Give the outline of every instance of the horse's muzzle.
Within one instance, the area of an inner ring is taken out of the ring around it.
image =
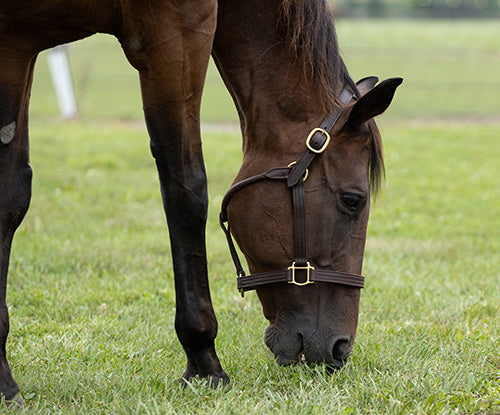
[[[295,362],[303,361],[308,364],[325,364],[331,370],[336,370],[341,368],[345,363],[351,353],[355,338],[344,335],[339,335],[321,336],[316,333],[303,334],[293,333],[287,330],[282,330],[271,324],[266,329],[264,335],[264,340],[266,344],[273,353],[278,364],[284,366],[291,364]]]

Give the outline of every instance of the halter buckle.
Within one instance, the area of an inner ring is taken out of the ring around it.
[[[238,273],[237,278],[239,279],[245,276],[245,272],[242,270],[241,269]],[[244,298],[245,290],[244,288],[240,288],[239,291],[240,294],[242,298]]]
[[[287,283],[292,284],[299,286],[303,286],[315,283],[311,279],[311,270],[314,270],[315,268],[311,266],[309,262],[308,261],[306,266],[295,266],[295,260],[289,268],[288,266],[288,270],[291,270],[291,280]],[[301,283],[296,281],[296,270],[306,270],[306,281]]]
[[[306,140],[306,145],[308,149],[314,153],[319,154],[323,153],[327,147],[331,139],[329,132],[321,128],[314,128],[309,134]],[[312,137],[317,133],[319,133],[326,137],[326,139],[324,143],[320,149],[316,149],[310,144]]]

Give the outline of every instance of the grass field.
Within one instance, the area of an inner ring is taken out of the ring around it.
[[[234,384],[230,390],[212,390],[197,382],[182,390],[177,383],[186,362],[173,328],[174,290],[167,232],[155,172],[142,119],[136,75],[126,64],[115,41],[102,36],[75,44],[70,51],[81,116],[77,121],[60,122],[44,56],[39,57],[31,110],[31,139],[34,191],[31,208],[16,237],[12,255],[8,295],[11,323],[8,351],[12,369],[27,403],[26,413],[125,414],[251,414],[278,413],[301,414],[500,413],[500,291],[498,287],[500,271],[500,108],[499,91],[500,41],[497,22],[345,21],[338,22],[339,40],[347,63],[355,78],[373,74],[406,78],[388,114],[379,120],[385,143],[387,182],[371,213],[364,270],[368,284],[362,295],[360,322],[354,353],[344,369],[331,375],[321,367],[278,367],[261,339],[266,323],[255,294],[238,297],[228,250],[216,220],[221,199],[240,165],[241,143],[231,102],[211,67],[203,109],[205,150],[211,202],[207,234],[211,289],[219,322],[218,353]]]

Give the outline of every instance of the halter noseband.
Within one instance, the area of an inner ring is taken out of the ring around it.
[[[342,109],[335,109],[324,118],[319,128],[314,128],[309,134],[306,140],[306,150],[297,162],[292,163],[287,167],[274,168],[236,183],[228,190],[222,202],[220,217],[220,224],[226,236],[231,256],[236,269],[238,289],[243,297],[245,291],[254,289],[258,286],[275,283],[286,282],[299,286],[303,286],[317,282],[327,282],[360,288],[364,288],[364,276],[324,269],[318,269],[312,266],[307,258],[306,249],[305,208],[305,199],[304,182],[308,172],[308,167],[316,157],[325,151],[330,141],[330,134],[342,113]],[[270,271],[246,276],[233,242],[228,221],[227,208],[230,201],[236,192],[252,184],[264,180],[284,180],[292,191],[293,209],[294,250],[295,258],[290,267],[285,270]],[[355,96],[349,89],[343,88],[339,100],[344,104],[348,104]],[[300,278],[299,274],[306,274]]]

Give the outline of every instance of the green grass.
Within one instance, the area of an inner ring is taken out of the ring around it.
[[[266,324],[256,294],[238,297],[228,250],[216,220],[221,199],[241,163],[241,141],[235,128],[217,130],[219,123],[232,123],[234,111],[214,72],[210,72],[204,108],[204,121],[218,124],[204,127],[204,145],[211,202],[207,235],[211,290],[219,322],[218,353],[234,384],[230,390],[213,390],[195,382],[183,391],[177,383],[186,362],[173,328],[175,302],[168,238],[156,175],[141,117],[136,73],[128,69],[115,42],[103,36],[75,45],[71,57],[83,116],[76,122],[57,121],[57,108],[42,55],[35,79],[31,116],[32,165],[35,170],[33,204],[14,242],[9,281],[8,301],[11,319],[8,353],[12,368],[27,403],[26,413],[125,414],[287,413],[298,414],[500,413],[500,292],[497,284],[500,273],[500,164],[498,104],[492,65],[498,65],[500,46],[489,22],[432,23],[340,21],[339,40],[355,77],[379,72],[382,76],[401,75],[407,78],[392,107],[380,123],[385,143],[387,182],[372,210],[364,268],[368,283],[362,295],[359,329],[353,355],[342,371],[328,375],[322,367],[278,367],[261,339]],[[433,77],[410,63],[430,61],[435,69]],[[446,83],[433,94],[420,90],[420,80],[432,86]],[[474,78],[472,68],[478,55],[484,58]],[[472,88],[475,82],[491,82],[492,88]],[[452,88],[454,79],[461,79],[465,88]],[[408,42],[413,47],[395,55],[390,49],[402,51]],[[446,51],[446,59],[430,51]],[[100,65],[101,56],[109,57],[105,65]],[[439,47],[434,34],[442,34]]]

